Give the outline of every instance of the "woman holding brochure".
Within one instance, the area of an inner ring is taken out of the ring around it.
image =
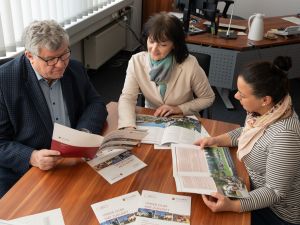
[[[119,128],[136,127],[135,119],[136,121],[135,109],[138,95],[141,91],[146,100],[145,107],[156,109],[154,116],[187,115],[198,115],[201,110],[210,106],[214,100],[214,93],[203,70],[199,65],[196,58],[189,54],[185,41],[185,35],[180,20],[174,16],[166,13],[160,13],[151,17],[145,25],[144,32],[144,43],[148,51],[144,51],[133,55],[128,64],[127,73],[123,89],[119,101]]]
[[[238,91],[235,96],[247,112],[247,115],[244,128],[239,128],[228,133],[218,136],[199,139],[196,143],[202,147],[215,145],[220,146],[238,146],[237,156],[245,165],[250,177],[251,187],[250,197],[237,200],[230,199],[218,193],[214,193],[210,196],[203,196],[203,201],[213,212],[226,211],[243,212],[248,211],[252,211],[252,224],[257,224],[261,225],[268,224],[300,224],[300,206],[299,204],[300,194],[300,124],[299,119],[292,107],[291,99],[288,93],[288,80],[286,72],[291,66],[291,58],[279,56],[275,59],[273,63],[265,62],[250,64],[238,77],[237,83]]]

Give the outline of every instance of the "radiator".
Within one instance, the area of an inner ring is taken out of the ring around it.
[[[96,69],[98,68],[118,52],[126,47],[126,29],[117,23],[113,23],[103,28],[95,33],[84,39],[84,63],[86,68],[92,69]]]

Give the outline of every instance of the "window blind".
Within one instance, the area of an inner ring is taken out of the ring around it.
[[[60,23],[64,27],[78,23],[84,18],[92,16],[100,11],[112,6],[117,2],[123,1],[121,0],[0,0],[0,58],[8,57],[24,50],[24,46],[22,42],[22,33],[25,27],[32,21],[37,20],[53,19]]]

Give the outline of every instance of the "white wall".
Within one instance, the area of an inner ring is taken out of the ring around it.
[[[261,13],[265,14],[266,17],[276,16],[291,15],[296,15],[294,14],[300,13],[300,0],[235,0],[234,15],[236,15],[247,19],[250,16],[255,13]],[[229,14],[231,11],[231,7],[228,11]]]
[[[118,1],[119,3],[110,8],[106,8],[102,11],[98,13],[92,19],[91,17],[89,21],[87,20],[78,25],[73,27],[67,28],[67,30],[70,36],[71,48],[72,54],[72,58],[77,60],[85,64],[84,59],[84,50],[83,39],[87,37],[88,35],[92,35],[95,31],[96,34],[100,28],[101,29],[108,24],[114,21],[112,14],[127,6],[131,6],[131,12],[129,16],[129,25],[134,32],[139,36],[141,28],[141,24],[142,0],[124,0],[122,1]],[[125,50],[133,51],[140,45],[135,39],[131,33],[127,30],[127,39],[125,45],[126,45]],[[110,45],[114,45],[113,40]]]

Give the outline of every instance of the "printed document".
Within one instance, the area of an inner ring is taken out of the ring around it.
[[[193,145],[175,144],[172,147],[172,153],[173,175],[175,179],[177,191],[180,192],[186,192],[204,194],[210,195],[213,192],[219,192],[229,197],[240,198],[248,197],[249,195],[245,185],[238,176],[228,148],[220,147],[211,147],[202,149],[198,146]]]
[[[300,18],[298,18],[294,16],[289,16],[291,17],[282,17],[282,19],[293,23],[297,25],[300,25]]]
[[[141,197],[139,192],[135,191],[124,195],[96,203],[91,206],[100,224],[100,225],[123,224],[137,225],[136,220],[136,216],[138,205],[141,201]]]
[[[111,184],[112,184],[147,166],[146,164],[134,155],[129,150],[123,149],[116,149],[109,151],[105,151],[97,153],[96,157],[90,161],[86,162],[95,170],[105,179]]]
[[[0,220],[0,225],[65,225],[62,214],[61,209],[55,209],[53,210],[48,211],[41,213],[35,214],[7,221],[3,220]]]
[[[191,197],[189,196],[175,195],[143,190],[141,197],[141,205],[138,209],[136,220],[139,225],[186,225],[190,224],[191,208]]]
[[[189,117],[158,117],[147,115],[138,114],[136,121],[137,127],[140,129],[147,129],[148,133],[142,140],[142,143],[167,146],[172,143],[176,143],[191,144],[200,137],[208,136],[207,132],[195,116]]]

